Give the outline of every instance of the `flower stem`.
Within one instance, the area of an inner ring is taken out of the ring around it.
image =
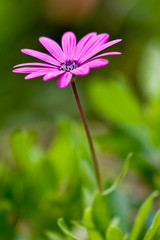
[[[77,105],[81,118],[82,122],[84,126],[84,128],[86,132],[87,137],[90,149],[93,160],[97,182],[98,187],[99,191],[102,191],[102,187],[101,183],[100,174],[99,170],[98,163],[94,147],[90,132],[88,127],[85,115],[81,104],[79,96],[76,85],[75,80],[71,82],[72,89],[74,94]]]

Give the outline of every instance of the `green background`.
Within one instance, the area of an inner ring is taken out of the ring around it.
[[[129,152],[134,152],[129,172],[119,190],[109,196],[109,205],[110,217],[120,216],[120,226],[123,232],[130,232],[135,214],[141,203],[152,191],[160,188],[160,26],[160,7],[159,0],[100,0],[74,1],[42,0],[0,0],[0,240],[43,240],[47,238],[44,232],[48,230],[59,231],[56,220],[60,217],[64,217],[67,223],[75,218],[78,222],[82,217],[84,208],[90,206],[96,187],[94,172],[88,146],[70,86],[63,89],[58,88],[56,79],[45,82],[40,78],[25,81],[23,74],[12,73],[13,66],[20,63],[31,62],[35,59],[19,52],[24,47],[46,52],[37,39],[41,36],[46,36],[54,39],[60,44],[62,34],[66,31],[73,31],[76,35],[78,40],[86,34],[93,31],[100,33],[106,32],[110,34],[110,41],[121,37],[123,42],[111,47],[107,51],[122,51],[122,56],[110,56],[106,58],[111,62],[105,67],[91,70],[89,75],[77,78],[77,84],[84,108],[96,146],[104,187],[110,186],[120,171],[124,160]],[[146,228],[149,226],[159,203],[157,202],[146,224]],[[138,238],[142,240],[142,235]]]

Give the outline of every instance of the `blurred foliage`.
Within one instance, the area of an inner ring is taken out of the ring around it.
[[[27,131],[15,130],[11,136],[11,147],[15,161],[11,164],[1,164],[1,170],[0,181],[1,185],[0,222],[4,224],[0,228],[0,236],[9,239],[13,239],[17,232],[21,230],[19,224],[24,221],[24,228],[28,227],[33,234],[33,236],[40,232],[42,234],[45,228],[51,228],[56,225],[57,218],[61,216],[73,218],[79,218],[81,215],[82,203],[81,196],[82,192],[81,179],[79,172],[82,172],[80,164],[79,157],[82,158],[83,165],[90,165],[89,168],[93,169],[91,159],[87,160],[88,152],[85,147],[86,142],[80,143],[81,135],[82,135],[79,128],[76,124],[72,124],[67,120],[59,124],[59,132],[57,137],[51,145],[49,149],[45,151],[36,144],[36,135],[34,131],[25,132]],[[83,172],[84,189],[90,184],[90,192],[95,191],[96,183],[94,177],[90,178],[86,173],[83,167]],[[91,186],[90,181],[94,179]],[[80,151],[75,150],[79,147]],[[20,237],[15,239],[21,239]]]
[[[160,168],[159,167],[160,152],[159,145],[159,123],[158,125],[160,110],[159,105],[157,98],[153,97],[153,99],[147,102],[143,105],[139,103],[137,98],[130,87],[125,83],[124,79],[117,79],[119,81],[115,81],[116,77],[114,77],[114,80],[110,79],[98,79],[98,81],[92,81],[92,86],[89,85],[88,92],[91,102],[94,106],[93,111],[97,111],[104,122],[111,121],[110,127],[107,130],[107,131],[97,137],[100,144],[102,150],[115,154],[117,154],[123,157],[130,151],[134,151],[134,156],[133,167],[137,169],[143,177],[145,177],[148,183],[159,189],[159,185],[158,181]],[[156,115],[155,108],[157,112]]]
[[[0,91],[0,216],[0,240],[61,240],[68,239],[115,240],[158,240],[160,236],[159,232],[160,220],[159,206],[156,201],[153,209],[151,207],[160,187],[160,72],[159,64],[160,60],[160,7],[159,0],[96,0],[75,1],[67,0],[59,4],[59,0],[0,0],[0,72],[1,76]],[[12,67],[18,63],[33,61],[31,57],[24,55],[20,52],[20,48],[28,48],[45,51],[38,41],[39,36],[49,36],[60,43],[61,35],[68,30],[73,30],[79,39],[85,34],[92,31],[109,33],[111,39],[123,38],[122,43],[110,49],[123,52],[122,56],[115,56],[109,57],[110,63],[107,67],[92,70],[89,76],[77,79],[80,94],[90,123],[99,159],[106,195],[97,194],[97,189],[93,167],[85,135],[80,122],[71,120],[78,115],[69,86],[63,90],[58,88],[55,80],[44,83],[41,78],[25,82],[22,75],[12,73]],[[123,165],[123,161],[129,152],[133,152],[130,165],[130,170],[121,185],[119,185],[129,165],[125,165],[118,179],[116,176]]]
[[[158,196],[158,192],[153,192],[146,200],[142,205],[138,213],[134,224],[131,233],[126,232],[123,236],[123,231],[119,228],[120,220],[117,216],[112,219],[108,218],[108,213],[106,216],[104,209],[109,207],[109,206],[101,193],[98,193],[94,199],[92,207],[85,212],[84,219],[84,226],[87,230],[89,239],[94,240],[128,240],[126,239],[134,240],[138,240],[142,239],[147,240],[159,240],[160,216],[160,212],[158,211],[155,216],[151,225],[145,234],[144,230],[145,222],[147,218],[149,212],[154,199]],[[58,224],[61,229],[68,239],[73,240],[81,240],[73,235],[66,225],[63,219],[59,219]],[[96,219],[94,214],[96,206],[98,214]],[[51,235],[47,234],[50,240],[53,240]],[[97,206],[94,205],[95,201],[97,202]],[[96,200],[98,196],[98,201]],[[101,213],[101,208],[103,210]]]
[[[0,204],[0,235],[1,239],[25,239],[29,240],[42,238],[43,239],[63,239],[60,234],[57,225],[57,219],[63,216],[66,220],[68,224],[76,229],[82,229],[85,227],[90,239],[109,239],[113,236],[122,235],[131,231],[131,239],[142,239],[142,234],[146,233],[144,240],[151,239],[158,240],[158,238],[151,238],[158,232],[159,226],[159,211],[147,233],[148,224],[144,225],[154,199],[159,194],[155,192],[148,198],[142,206],[137,217],[132,232],[130,229],[132,222],[129,217],[131,213],[137,206],[128,199],[124,189],[119,190],[119,185],[124,177],[128,169],[130,160],[131,155],[129,155],[119,176],[112,184],[106,178],[105,185],[110,185],[101,193],[97,193],[97,188],[95,180],[94,170],[82,126],[68,119],[58,120],[58,131],[53,142],[46,151],[37,143],[35,131],[14,130],[10,138],[10,143],[14,160],[11,162],[2,162],[0,166],[1,199]],[[62,218],[58,223],[64,234],[71,240],[82,239],[75,237],[66,225]],[[150,216],[150,222],[153,217],[154,210]],[[71,222],[69,220],[77,220]],[[83,221],[79,222],[81,218]]]
[[[106,190],[101,193],[97,193],[94,198],[91,207],[86,209],[84,212],[82,226],[80,225],[78,226],[83,227],[87,230],[88,236],[90,240],[122,240],[128,239],[133,240],[138,240],[142,239],[147,240],[158,240],[160,235],[159,236],[160,220],[160,209],[155,215],[152,224],[147,228],[149,229],[145,231],[146,226],[145,225],[146,220],[150,211],[154,200],[159,194],[157,191],[153,192],[145,201],[140,208],[132,228],[131,233],[127,232],[123,234],[124,230],[120,230],[121,224],[121,217],[117,215],[112,217],[111,212],[109,215],[108,212],[110,209],[110,203],[106,198],[111,192]],[[80,240],[80,238],[76,237],[69,229],[61,217],[58,221],[59,226],[66,237],[71,240]],[[55,237],[56,240],[56,235],[48,231],[46,234],[50,240],[51,240]],[[128,165],[128,160],[127,163],[122,171],[123,174],[125,168],[126,170]],[[58,239],[64,239],[61,237]],[[113,182],[113,187],[115,184]]]

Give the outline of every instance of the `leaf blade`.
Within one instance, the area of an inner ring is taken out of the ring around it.
[[[142,230],[148,214],[149,212],[154,199],[159,195],[158,191],[156,191],[152,193],[145,201],[140,208],[140,209],[137,215],[134,226],[133,227],[133,231],[132,229],[130,240],[137,240]]]
[[[124,165],[120,174],[113,184],[112,186],[105,190],[104,190],[102,194],[105,196],[106,196],[115,190],[121,182],[126,174],[128,170],[130,163],[130,158],[132,157],[133,153],[129,153],[127,157]]]
[[[63,218],[59,218],[61,219],[58,219],[58,225],[64,234],[65,235],[71,240],[81,240],[79,238],[75,237],[72,233],[68,228],[65,223]]]
[[[111,226],[108,227],[106,234],[106,240],[123,240],[123,234],[119,227],[111,225]]]
[[[145,235],[143,240],[152,240],[156,233],[160,227],[160,209],[155,216],[151,225],[146,234],[147,235]]]

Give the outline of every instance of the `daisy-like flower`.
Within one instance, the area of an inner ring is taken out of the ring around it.
[[[41,44],[45,47],[50,54],[43,53],[41,52],[29,49],[22,49],[21,51],[26,54],[41,60],[44,62],[39,62],[27,63],[16,65],[13,72],[20,73],[29,73],[24,79],[30,79],[42,76],[44,81],[50,80],[58,76],[58,87],[62,88],[66,87],[71,81],[73,75],[82,76],[88,74],[91,68],[95,68],[100,67],[107,65],[109,61],[103,58],[109,55],[118,55],[122,53],[118,52],[109,52],[96,55],[100,52],[113,45],[121,41],[121,39],[119,39],[108,42],[109,36],[107,33],[99,34],[93,32],[86,35],[77,43],[76,37],[73,32],[67,32],[63,34],[61,44],[62,44],[62,48],[53,40],[49,38],[45,37],[40,37],[39,40]]]

